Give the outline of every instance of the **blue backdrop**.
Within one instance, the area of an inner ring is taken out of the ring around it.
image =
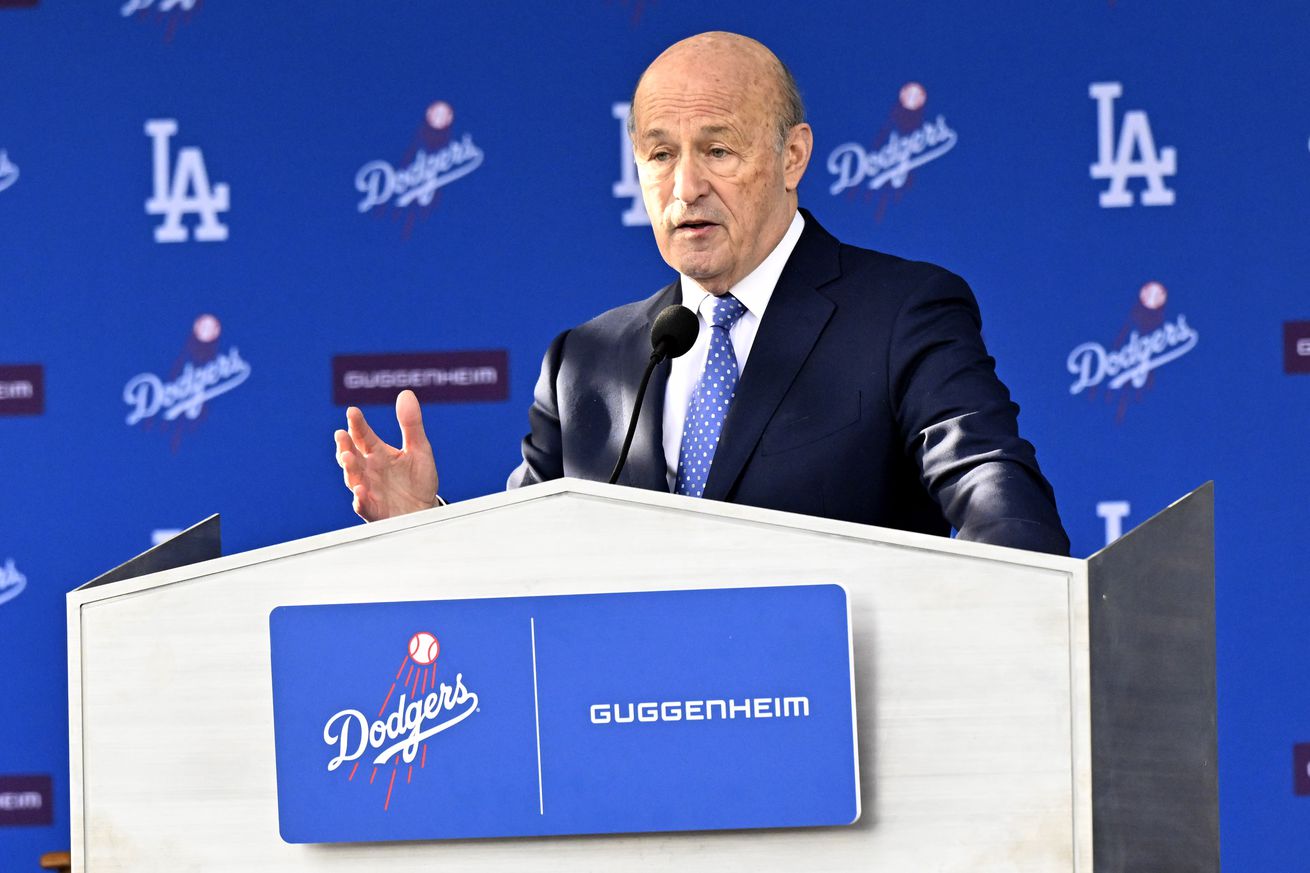
[[[633,209],[621,134],[622,107],[640,70],[668,43],[700,30],[726,28],[759,37],[791,65],[806,98],[817,144],[800,200],[842,240],[946,265],[971,281],[983,308],[986,335],[1057,495],[1077,555],[1086,555],[1208,478],[1217,480],[1220,777],[1223,862],[1231,870],[1295,870],[1310,856],[1309,799],[1293,795],[1292,744],[1310,739],[1306,502],[1310,473],[1303,457],[1310,423],[1310,109],[1309,10],[1302,4],[1120,3],[1041,4],[595,0],[566,4],[0,0],[0,439],[7,475],[0,526],[0,774],[53,774],[54,824],[0,828],[3,869],[34,869],[37,853],[68,845],[64,592],[150,545],[152,536],[221,510],[229,552],[355,524],[333,455],[334,356],[506,350],[508,399],[428,404],[424,410],[450,500],[497,491],[514,465],[541,354],[554,334],[610,306],[650,294],[671,276]],[[384,437],[397,436],[388,407],[366,407]]]

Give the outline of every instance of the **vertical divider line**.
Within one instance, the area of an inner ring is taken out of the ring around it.
[[[537,761],[539,796],[539,814],[544,815],[544,795],[541,758],[540,725],[538,692],[537,683],[537,665],[535,641],[535,617],[530,617],[532,652],[534,699],[534,714],[536,730]]]

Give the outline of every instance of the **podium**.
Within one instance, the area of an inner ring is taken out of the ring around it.
[[[599,870],[1121,871],[1206,871],[1219,869],[1214,667],[1213,498],[1211,485],[1197,490],[1086,561],[575,480],[564,479],[68,594],[72,858],[78,871]],[[282,606],[809,584],[840,583],[848,593],[852,630],[862,815],[846,827],[318,845],[287,844],[279,836],[269,638],[269,613]]]

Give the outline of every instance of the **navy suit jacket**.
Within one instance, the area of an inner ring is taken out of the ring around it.
[[[738,385],[708,477],[704,498],[947,536],[954,527],[959,538],[1068,555],[1069,543],[1058,516],[1052,489],[1039,470],[1033,447],[1017,434],[1017,408],[999,379],[981,338],[978,305],[964,280],[942,268],[841,244],[805,212],[806,225],[772,295]],[[649,329],[660,310],[682,299],[678,281],[645,300],[619,307],[557,337],[546,354],[530,412],[531,431],[522,442],[523,464],[509,477],[510,488],[565,476],[607,481],[618,453],[650,350]],[[668,491],[661,421],[669,363],[658,366],[643,404],[640,423],[620,484]]]

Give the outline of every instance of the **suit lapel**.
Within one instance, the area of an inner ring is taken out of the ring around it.
[[[665,360],[655,368],[649,384],[627,462],[619,480],[620,484],[652,490],[668,492],[667,465],[663,448],[663,422],[664,400],[670,366],[669,360]],[[658,313],[680,299],[680,284],[676,281],[655,296],[639,318],[635,318],[619,343],[620,356],[626,396],[633,399],[651,353],[650,330]],[[617,421],[619,446],[626,430],[632,410],[628,408],[621,410],[621,421]]]
[[[710,470],[704,494],[705,499],[727,500],[759,441],[763,431],[797,375],[832,314],[835,304],[815,289],[840,275],[839,244],[805,211],[806,227],[779,279],[759,328],[724,426],[723,433]]]

